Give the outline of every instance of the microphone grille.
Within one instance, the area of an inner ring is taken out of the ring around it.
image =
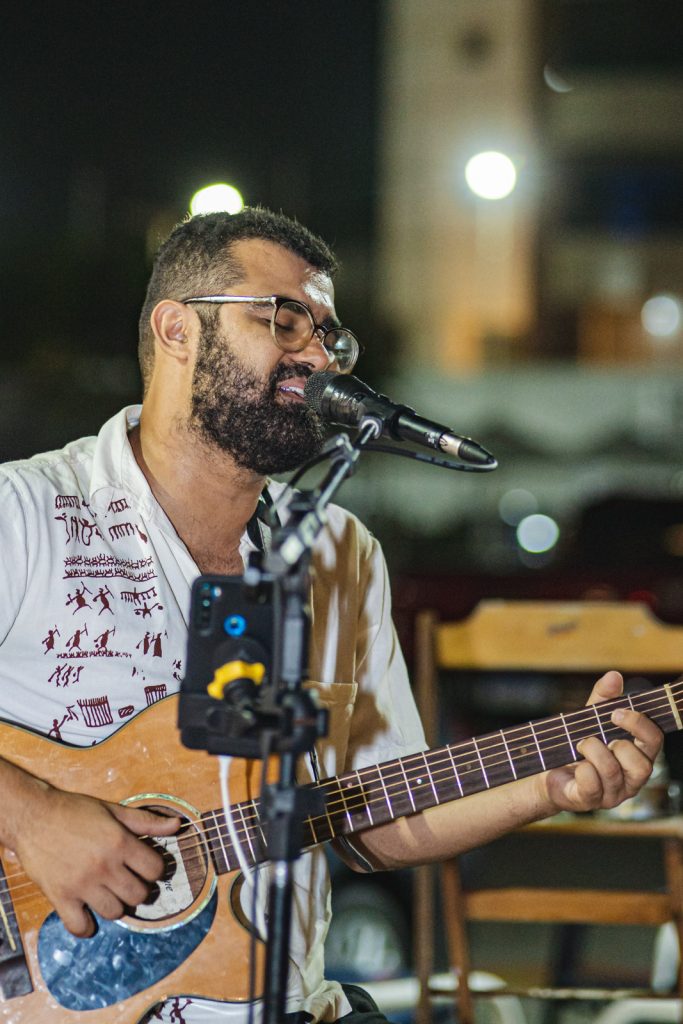
[[[314,372],[308,379],[304,387],[304,396],[306,403],[317,412],[322,412],[322,400],[324,392],[330,383],[338,374],[331,371]]]

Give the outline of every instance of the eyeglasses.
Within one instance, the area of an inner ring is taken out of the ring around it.
[[[353,333],[345,328],[324,326],[316,323],[310,309],[305,303],[280,296],[267,296],[263,297],[227,295],[210,295],[185,298],[182,303],[209,303],[213,304],[236,303],[246,303],[271,306],[270,329],[275,344],[284,352],[298,352],[304,350],[317,334],[327,353],[330,365],[335,362],[340,373],[351,373],[361,351],[361,346]]]

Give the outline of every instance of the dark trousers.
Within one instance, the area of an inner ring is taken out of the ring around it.
[[[352,1011],[339,1020],[338,1024],[391,1024],[388,1020],[379,1010],[373,999],[360,986],[344,984],[343,989],[352,1007]]]

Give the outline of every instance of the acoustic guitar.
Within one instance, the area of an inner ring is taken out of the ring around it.
[[[239,905],[240,870],[222,807],[217,806],[217,767],[214,758],[181,746],[177,738],[177,696],[171,696],[148,708],[105,741],[91,748],[64,745],[11,725],[0,723],[1,756],[61,788],[124,804],[170,810],[185,822],[177,836],[155,840],[163,848],[168,870],[147,901],[116,922],[99,919],[97,934],[80,940],[68,933],[40,890],[23,871],[15,855],[0,848],[0,1021],[16,1024],[134,1024],[155,1004],[175,996],[194,996],[241,1004],[249,998],[250,932]],[[306,847],[365,830],[421,810],[578,760],[577,743],[594,734],[608,742],[626,734],[609,720],[615,707],[631,707],[648,715],[666,732],[682,729],[683,681],[405,757],[311,784],[323,792],[325,811],[303,822]],[[260,763],[235,759],[229,789],[237,800],[229,810],[242,853],[251,866],[266,861],[267,842],[259,818]],[[258,943],[257,977],[261,978],[262,948]]]

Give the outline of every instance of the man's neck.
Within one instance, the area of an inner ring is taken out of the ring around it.
[[[202,572],[241,572],[238,552],[240,539],[255,510],[265,482],[264,477],[237,466],[230,456],[214,449],[195,435],[183,424],[176,423],[164,430],[157,429],[154,419],[146,420],[144,408],[140,423],[128,435],[134,455],[154,495],[197,563]]]

